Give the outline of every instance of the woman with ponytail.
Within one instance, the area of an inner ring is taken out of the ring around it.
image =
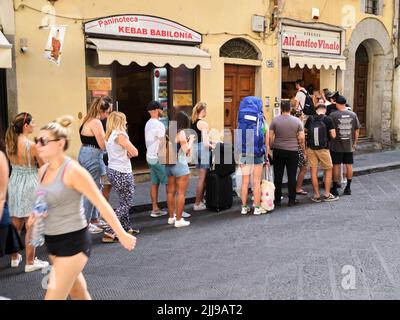
[[[106,96],[102,96],[94,99],[87,114],[82,121],[79,132],[82,145],[79,154],[78,160],[81,166],[85,168],[90,173],[99,189],[101,188],[100,180],[103,157],[103,150],[105,150],[105,133],[103,125],[101,121],[107,118],[112,111],[112,101],[110,97]],[[85,215],[89,224],[89,232],[93,234],[101,233],[106,226],[104,223],[100,221],[98,212],[92,203],[86,198],[84,200]]]
[[[206,207],[204,203],[205,183],[206,174],[210,167],[209,159],[210,157],[210,149],[216,146],[209,140],[208,133],[208,125],[204,118],[206,117],[207,109],[207,104],[203,102],[198,102],[195,106],[192,111],[192,128],[196,133],[197,138],[197,142],[195,145],[195,151],[197,163],[196,167],[199,169],[199,176],[198,183],[196,189],[196,198],[195,203],[193,207],[194,211],[199,211],[206,210]]]
[[[112,208],[103,196],[89,173],[77,162],[65,155],[70,140],[69,135],[69,128],[73,119],[69,116],[64,116],[42,127],[39,135],[35,140],[39,155],[49,161],[39,171],[39,185],[35,193],[43,197],[48,207],[47,214],[44,220],[44,233],[45,243],[52,265],[47,292],[45,296],[46,300],[59,300],[68,298],[81,300],[91,299],[82,271],[87,263],[91,252],[91,239],[88,229],[88,223],[84,213],[84,208],[81,200],[82,196],[86,197],[100,212],[102,216],[110,226],[123,247],[129,251],[133,250],[136,244],[136,238],[124,230]]]
[[[33,132],[35,125],[34,120],[30,114],[26,112],[22,112],[17,115],[12,122],[6,132],[6,152],[11,164],[11,174],[8,186],[8,194],[9,198],[8,205],[12,223],[15,227],[20,235],[25,224],[26,232],[25,242],[26,248],[26,257],[25,272],[30,272],[47,267],[49,263],[35,258],[35,248],[29,245],[29,239],[31,231],[31,222],[28,218],[32,210],[32,201],[31,196],[37,186],[38,171],[37,166],[41,166],[43,162],[37,151],[35,145],[27,137]],[[18,267],[22,260],[22,256],[17,253],[12,255],[11,263],[11,267],[15,268]]]

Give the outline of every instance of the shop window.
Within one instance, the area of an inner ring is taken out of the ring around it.
[[[256,49],[249,43],[244,40],[240,39],[232,39],[225,43],[220,49],[220,57],[235,58],[245,59],[258,60],[258,53]]]
[[[171,90],[172,102],[173,108],[170,108],[170,119],[174,119],[176,113],[180,111],[184,111],[190,116],[194,105],[195,97],[195,79],[196,69],[189,69],[182,65],[179,68],[170,68],[171,78]]]

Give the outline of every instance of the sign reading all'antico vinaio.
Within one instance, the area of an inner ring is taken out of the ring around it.
[[[297,51],[315,53],[319,53],[341,55],[341,32],[320,30],[318,29],[304,28],[284,25],[282,28],[282,50]]]
[[[202,42],[202,35],[184,26],[172,21],[152,16],[138,15],[119,15],[115,16],[106,17],[90,21],[84,24],[84,30],[87,35],[90,35],[106,37],[128,38],[140,40],[151,40],[168,43],[170,42],[175,43],[198,44]]]

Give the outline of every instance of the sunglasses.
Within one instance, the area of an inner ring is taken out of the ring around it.
[[[38,137],[34,138],[35,144],[40,144],[42,146],[46,146],[51,142],[56,141],[60,141],[61,139],[48,140],[48,139],[42,137],[38,138],[36,138]]]

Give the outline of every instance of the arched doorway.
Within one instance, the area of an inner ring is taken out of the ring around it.
[[[240,103],[243,98],[247,96],[251,96],[255,95],[255,89],[256,67],[254,66],[235,64],[225,64],[224,83],[224,125],[226,129],[231,131],[237,127],[237,115]],[[253,45],[243,39],[236,38],[228,41],[220,48],[220,57],[249,60],[258,60],[259,56],[259,53]]]
[[[394,62],[392,46],[389,34],[384,25],[377,19],[371,18],[367,18],[358,23],[356,27],[353,31],[345,52],[347,59],[347,67],[342,79],[343,93],[349,104],[353,103],[352,108],[359,116],[360,122],[364,122],[361,133],[371,140],[382,145],[391,145],[392,118],[393,74],[393,66]]]
[[[367,118],[368,78],[368,70],[369,60],[367,51],[365,47],[361,44],[358,48],[356,52],[355,69],[355,86],[354,99],[353,110],[357,115],[361,125],[360,132],[360,137],[365,137],[367,134]]]

